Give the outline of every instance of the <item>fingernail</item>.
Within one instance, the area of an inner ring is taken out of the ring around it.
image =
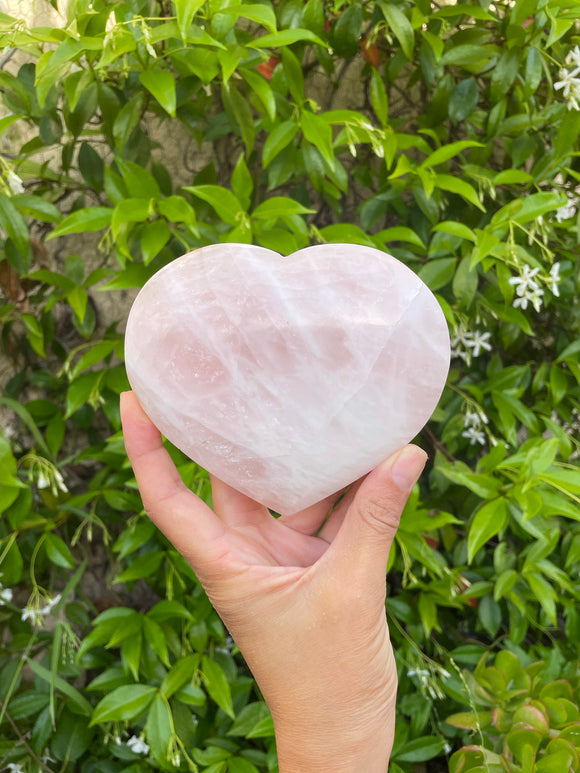
[[[405,492],[410,492],[417,481],[426,463],[428,456],[423,450],[413,445],[408,445],[402,449],[396,458],[391,469],[391,475],[394,482],[398,488]]]

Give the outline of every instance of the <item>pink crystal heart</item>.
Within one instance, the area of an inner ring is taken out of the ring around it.
[[[450,353],[447,325],[439,304],[424,283],[402,263],[379,250],[351,244],[328,244],[306,248],[286,257],[264,248],[243,244],[220,244],[199,249],[170,263],[149,280],[137,297],[129,315],[126,334],[126,367],[131,386],[146,413],[163,434],[187,455],[222,480],[281,514],[298,511],[337,491],[368,472],[389,455],[410,441],[428,421],[439,399],[448,373]]]

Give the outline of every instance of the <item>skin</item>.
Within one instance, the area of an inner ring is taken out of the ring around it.
[[[133,467],[147,514],[191,565],[211,601],[244,656],[271,711],[274,720],[280,773],[361,773],[386,773],[393,741],[397,674],[385,613],[385,568],[406,500],[424,466],[427,454],[415,446],[406,446],[350,488],[299,513],[274,519],[266,508],[212,476],[213,511],[187,488],[162,444],[162,437],[143,411],[132,392],[121,395],[121,412],[126,449]]]

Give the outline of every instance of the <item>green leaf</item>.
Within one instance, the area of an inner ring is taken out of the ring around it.
[[[262,104],[268,116],[272,122],[275,122],[276,116],[276,101],[273,90],[266,79],[250,69],[241,67],[239,71],[243,78]]]
[[[412,229],[406,226],[395,226],[383,230],[373,235],[373,239],[387,245],[391,242],[400,241],[412,244],[424,249],[425,245],[419,235]]]
[[[51,740],[50,750],[56,759],[67,763],[79,760],[89,747],[94,737],[94,731],[87,726],[85,719],[66,710],[58,717],[57,729]]]
[[[468,563],[471,563],[475,555],[481,547],[500,531],[504,528],[507,523],[509,516],[505,498],[499,497],[484,504],[476,513],[470,525],[468,536]]]
[[[433,291],[435,291],[446,285],[453,279],[457,262],[457,258],[440,258],[442,259],[430,260],[418,271],[418,275],[425,284]]]
[[[42,222],[58,222],[61,218],[61,214],[55,205],[49,201],[39,196],[20,194],[12,196],[12,202],[23,215],[31,217]]]
[[[144,70],[139,73],[139,78],[144,87],[152,94],[159,103],[171,116],[175,117],[176,111],[176,90],[175,79],[172,73],[167,70],[158,68],[150,70]]]
[[[564,195],[558,192],[542,192],[529,195],[525,198],[518,198],[513,200],[493,215],[490,226],[497,227],[513,221],[523,225],[528,222],[537,220],[539,216],[544,215],[549,212],[555,211],[566,203],[567,199]]]
[[[468,309],[470,306],[476,293],[478,285],[478,275],[477,270],[471,268],[469,257],[464,257],[460,262],[455,273],[452,285],[453,293],[462,308]]]
[[[147,224],[146,224],[141,235],[141,250],[143,257],[144,264],[147,265],[156,257],[171,238],[171,232],[165,220],[159,219]]]
[[[7,196],[0,194],[0,226],[11,240],[22,258],[26,259],[28,255],[29,245],[29,235],[25,220],[21,214]]]
[[[185,685],[190,682],[199,665],[199,657],[196,653],[180,658],[171,668],[163,680],[160,690],[168,698]]]
[[[457,236],[462,239],[470,240],[475,244],[477,241],[477,237],[473,230],[464,224],[456,221],[444,221],[434,226],[431,230],[438,232],[445,232]]]
[[[506,596],[518,580],[518,573],[513,569],[506,569],[497,577],[494,588],[494,600],[499,601]]]
[[[533,181],[533,176],[522,170],[510,169],[500,171],[493,179],[493,185],[495,186],[503,184],[513,184],[528,183]]]
[[[110,225],[113,213],[113,209],[104,207],[90,207],[77,210],[63,220],[46,238],[48,240],[67,234],[89,232],[95,232],[107,227]]]
[[[73,381],[85,370],[97,363],[100,362],[110,355],[118,344],[118,341],[112,340],[106,340],[97,343],[82,355],[71,370],[70,373],[71,380]]]
[[[359,3],[355,3],[348,6],[341,14],[331,30],[331,44],[334,52],[340,57],[349,58],[358,52],[362,28],[362,8]]]
[[[473,147],[485,147],[481,143],[469,140],[462,140],[442,146],[431,153],[423,162],[421,166],[424,168],[430,168],[438,165],[444,163],[464,150]]]
[[[232,190],[240,202],[245,211],[249,210],[254,185],[252,177],[248,169],[243,152],[239,157],[232,174],[231,183]]]
[[[535,93],[541,81],[543,73],[543,69],[541,53],[536,47],[531,46],[527,49],[525,73],[524,92],[527,99]]]
[[[322,0],[308,0],[303,12],[303,22],[306,28],[319,35],[323,34],[325,25],[324,7]]]
[[[98,191],[103,190],[104,178],[104,163],[102,158],[88,142],[83,142],[80,148],[78,158],[79,168],[84,179],[90,187]]]
[[[201,671],[208,692],[211,698],[233,719],[235,718],[232,701],[230,687],[223,668],[215,661],[205,656],[202,659]]]
[[[525,565],[522,575],[527,582],[535,598],[540,604],[553,625],[557,625],[557,620],[556,603],[558,600],[558,595],[552,585],[537,571],[533,571],[533,564],[529,568]]]
[[[75,563],[69,548],[63,540],[53,533],[46,534],[45,545],[47,555],[50,561],[57,566],[70,569],[74,569]]]
[[[376,246],[370,237],[360,228],[354,224],[342,223],[331,225],[320,229],[320,233],[324,240],[331,243],[347,243],[360,244],[376,248]]]
[[[230,757],[228,760],[228,773],[259,773],[258,769],[252,763],[245,759],[241,757]]]
[[[476,79],[472,77],[461,81],[456,85],[449,99],[449,115],[452,120],[456,122],[460,122],[469,116],[477,106],[479,99],[479,92]]]
[[[248,19],[262,25],[272,33],[276,33],[276,17],[274,11],[270,6],[261,4],[242,4],[226,7],[220,10],[220,14],[230,18],[235,22],[240,17]]]
[[[47,693],[41,693],[35,690],[29,690],[19,694],[10,701],[10,716],[15,720],[22,719],[36,714],[48,705],[48,701],[49,697]]]
[[[149,685],[136,684],[117,688],[103,698],[97,705],[92,713],[90,726],[102,722],[129,720],[136,718],[150,705],[157,690],[155,687]]]
[[[379,0],[378,4],[390,28],[398,40],[405,55],[408,60],[412,61],[414,54],[414,33],[412,25],[402,10],[396,5],[386,0]]]
[[[169,667],[170,663],[168,654],[166,641],[164,632],[161,626],[151,618],[145,617],[143,620],[143,632],[147,642],[165,666]]]
[[[83,715],[90,716],[93,711],[93,707],[79,691],[63,679],[32,659],[27,659],[28,665],[34,673],[49,684],[54,683],[55,688],[68,697],[75,705],[78,711]]]
[[[99,394],[99,389],[100,383],[105,373],[105,370],[101,370],[83,374],[70,385],[67,394],[65,419],[67,419],[79,409],[83,405],[88,402],[95,396]]]
[[[580,338],[567,345],[564,349],[559,355],[556,360],[557,363],[562,362],[569,359],[577,359],[576,355],[580,354]]]
[[[275,157],[291,142],[298,132],[298,126],[292,121],[286,121],[277,125],[268,136],[263,147],[263,166],[265,170]]]
[[[301,204],[287,197],[280,196],[278,197],[273,197],[261,203],[252,213],[252,217],[257,219],[268,220],[298,214],[310,214],[315,212],[316,210],[306,208]]]
[[[271,719],[271,714],[266,704],[262,700],[245,705],[238,714],[233,724],[226,734],[235,736],[252,737],[256,737],[254,733],[258,727],[263,727],[264,720]]]
[[[245,45],[256,48],[271,48],[288,46],[302,40],[311,42],[326,48],[328,44],[310,30],[298,28],[294,29],[288,29],[261,37],[247,43]]]
[[[174,3],[177,17],[177,21],[181,37],[184,43],[187,42],[187,33],[191,25],[193,19],[198,10],[205,4],[206,0],[174,0]]]
[[[474,205],[480,210],[485,212],[485,208],[481,202],[474,188],[464,180],[447,174],[437,174],[434,180],[434,184],[437,188],[457,194],[461,196],[470,203]]]
[[[404,744],[393,753],[392,758],[399,762],[409,762],[414,763],[427,761],[436,757],[442,753],[446,742],[444,738],[433,736],[427,736],[415,739]]]
[[[304,92],[304,76],[301,63],[291,50],[284,47],[281,51],[281,56],[287,83],[291,94],[293,98],[298,105],[302,105],[305,97]]]
[[[158,212],[168,220],[175,223],[183,222],[190,226],[194,224],[196,220],[195,215],[195,211],[183,196],[172,195],[157,202],[157,206]]]
[[[0,395],[0,404],[5,406],[16,413],[26,426],[33,436],[36,444],[47,458],[52,459],[53,457],[29,411],[18,401],[11,398]],[[7,469],[11,464],[5,453],[2,453],[2,443],[3,439],[0,434],[0,462],[2,462],[0,469]],[[14,470],[16,469],[14,461]]]
[[[303,110],[301,117],[301,127],[305,137],[312,145],[316,146],[322,155],[330,170],[334,171],[334,153],[332,145],[332,130],[330,125],[320,116],[307,110]]]
[[[376,115],[382,126],[385,127],[388,125],[388,115],[389,109],[388,98],[384,82],[377,70],[373,68],[371,73],[370,94],[371,104]]]
[[[478,608],[478,616],[484,628],[491,637],[495,638],[501,626],[502,620],[502,611],[499,605],[491,596],[487,595],[481,599]]]
[[[519,64],[520,51],[519,47],[514,47],[509,50],[504,52],[499,61],[492,71],[490,91],[492,103],[497,103],[501,98],[507,94],[518,72]]]
[[[490,59],[495,56],[495,52],[492,47],[470,44],[461,44],[448,48],[443,54],[440,60],[440,64],[445,65],[454,65],[462,67],[470,72],[478,73],[487,67]]]
[[[481,498],[490,499],[496,497],[501,484],[499,481],[487,475],[474,473],[465,465],[455,463],[453,467],[441,465],[437,466],[437,471],[456,484],[464,486]]]
[[[115,578],[115,582],[132,582],[143,578],[154,577],[165,557],[165,551],[152,551],[134,559],[128,567]]]
[[[226,223],[233,226],[238,225],[238,217],[244,210],[238,198],[229,190],[220,186],[214,185],[200,185],[185,187],[185,190],[189,191],[199,198],[205,201],[211,205],[221,219]]]
[[[173,734],[173,722],[171,712],[166,699],[161,694],[157,694],[150,707],[147,715],[147,719],[145,727],[145,734],[153,755],[155,759],[161,763],[166,763],[169,756],[169,749]]]

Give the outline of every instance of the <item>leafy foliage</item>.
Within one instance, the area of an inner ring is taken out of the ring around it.
[[[579,497],[580,321],[578,300],[580,72],[577,8],[571,0],[444,4],[427,2],[168,0],[72,0],[60,26],[39,27],[0,13],[1,60],[0,273],[4,374],[0,444],[0,766],[108,773],[153,769],[240,773],[277,770],[272,721],[256,685],[189,567],[145,517],[120,435],[118,396],[128,386],[124,370],[122,325],[131,293],[176,256],[212,242],[252,242],[288,254],[313,242],[358,242],[389,251],[416,271],[437,295],[449,323],[455,358],[440,405],[418,441],[431,453],[428,474],[410,498],[391,558],[388,615],[400,667],[399,720],[390,771],[400,773],[427,761],[450,770],[572,771],[577,761],[580,523]],[[171,448],[184,480],[207,502],[211,495],[205,472]],[[461,747],[475,727],[478,746]]]

